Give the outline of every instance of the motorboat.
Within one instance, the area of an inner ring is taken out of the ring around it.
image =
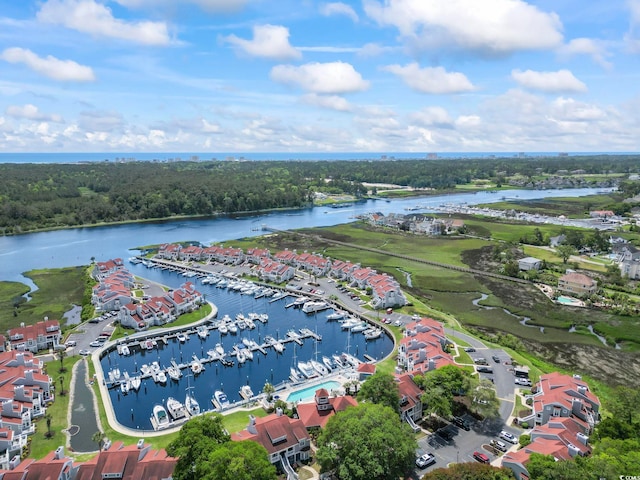
[[[335,364],[333,362],[328,356],[323,356],[322,358],[322,362],[326,368],[330,371],[331,371],[335,368]]]
[[[309,301],[305,303],[302,307],[302,312],[309,314],[313,313],[330,308],[329,304],[325,301],[321,301],[313,300],[314,301]]]
[[[187,412],[191,416],[197,416],[200,412],[200,405],[196,399],[191,393],[187,392],[185,400],[185,408]]]
[[[204,370],[204,368],[199,358],[194,354],[193,357],[192,361],[190,365],[191,371],[192,371],[194,375],[196,375],[200,373]]]
[[[344,367],[344,365],[342,359],[340,355],[334,354],[332,357],[333,363],[338,367]]]
[[[342,322],[341,324],[341,328],[350,330],[352,328],[361,323],[361,321],[352,317],[350,317]]]
[[[177,335],[177,339],[182,343],[186,342],[187,338],[186,334],[183,332],[179,332]]]
[[[294,383],[298,383],[304,380],[304,378],[299,372],[296,368],[291,367],[290,370],[290,377],[289,375],[290,380]]]
[[[167,373],[170,378],[175,381],[179,381],[182,375],[181,371],[175,363],[173,360],[172,363],[167,369]]]
[[[125,356],[131,355],[130,354],[131,352],[129,346],[125,344],[121,344],[123,345],[118,345],[117,349],[119,354]]]
[[[382,329],[376,328],[370,331],[364,332],[365,340],[368,340],[366,341],[374,340],[381,337],[382,333]]]
[[[173,397],[169,397],[167,400],[167,410],[170,416],[175,420],[186,417],[187,413],[183,404]]]
[[[125,395],[128,393],[131,387],[130,382],[127,378],[126,380],[120,383],[120,385],[121,393]]]
[[[357,333],[364,332],[370,329],[371,328],[369,324],[368,323],[363,321],[358,324],[355,325],[349,330],[353,333]]]
[[[236,348],[236,358],[239,364],[244,364],[246,360],[246,356],[243,349]]]
[[[116,382],[120,379],[121,375],[120,369],[116,367],[109,371],[108,375],[111,382]]]
[[[156,430],[160,430],[169,426],[170,420],[168,416],[167,411],[164,406],[157,404],[153,407],[152,416],[152,420],[155,425]]]
[[[226,394],[221,390],[217,390],[214,392],[214,396],[212,400],[214,404],[218,409],[222,410],[229,407],[230,403]]]
[[[240,389],[240,396],[246,400],[250,400],[254,395],[253,391],[249,385],[243,385]]]
[[[328,375],[329,372],[327,368],[319,362],[315,360],[310,360],[309,362],[315,371],[317,371],[319,375],[323,376]]]
[[[151,373],[151,369],[149,365],[147,364],[143,364],[140,369],[142,375],[150,375]]]
[[[148,351],[149,350],[153,349],[154,345],[153,346],[153,341],[149,339],[147,339],[144,343],[144,349],[145,347]]]
[[[218,329],[220,334],[225,335],[229,332],[227,331],[229,331],[226,323],[223,322],[219,324]]]
[[[204,326],[200,326],[199,328],[198,326],[197,332],[198,336],[202,339],[206,339],[209,334],[209,333],[208,329]]]
[[[307,378],[312,378],[318,375],[318,373],[309,362],[300,361],[297,366],[298,366],[299,371]]]
[[[344,311],[337,310],[332,313],[328,315],[327,316],[327,320],[330,321],[336,320],[340,320],[344,318],[346,314]]]
[[[164,371],[160,370],[157,371],[152,373],[153,378],[156,383],[165,384],[167,380],[167,377]]]
[[[237,324],[232,322],[228,324],[228,331],[232,334],[237,334],[238,330]]]
[[[130,379],[130,388],[134,390],[134,391],[138,391],[141,385],[141,380],[140,376],[135,376]]]
[[[220,344],[222,343],[217,343],[215,346],[215,351],[221,356],[223,356],[225,354],[224,347]]]

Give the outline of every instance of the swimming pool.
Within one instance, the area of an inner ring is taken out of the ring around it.
[[[287,397],[287,402],[299,402],[304,400],[308,400],[313,398],[317,390],[323,388],[330,392],[341,387],[340,383],[336,381],[325,381],[325,382],[302,389],[291,392]]]
[[[565,304],[567,305],[582,306],[583,304],[584,303],[580,300],[570,297],[564,296],[560,296],[555,300],[559,303]]]

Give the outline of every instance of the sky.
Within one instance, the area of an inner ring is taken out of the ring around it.
[[[337,2],[295,0],[0,0],[0,152],[561,152],[640,152],[640,0],[360,0]]]

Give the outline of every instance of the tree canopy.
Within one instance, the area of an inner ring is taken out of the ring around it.
[[[426,473],[421,480],[513,480],[513,476],[512,471],[506,468],[499,468],[486,464],[474,462],[468,462],[466,463],[459,463],[451,465],[447,468],[439,468]]]
[[[410,427],[398,417],[390,407],[373,403],[365,403],[355,407],[351,407],[329,419],[325,428],[320,434],[318,441],[317,459],[324,471],[332,471],[342,480],[396,480],[405,474],[413,467],[417,443]]]
[[[392,374],[384,373],[376,373],[364,381],[358,394],[358,400],[371,402],[387,406],[397,413],[400,413],[400,403],[399,388]]]
[[[220,445],[209,453],[197,466],[195,473],[200,480],[273,480],[277,479],[275,466],[270,463],[266,449],[255,441],[232,441]]]

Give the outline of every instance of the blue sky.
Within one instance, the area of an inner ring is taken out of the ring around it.
[[[0,0],[0,152],[185,152],[361,152],[640,151],[640,0],[585,1],[581,0],[365,0],[337,2],[299,0]]]

